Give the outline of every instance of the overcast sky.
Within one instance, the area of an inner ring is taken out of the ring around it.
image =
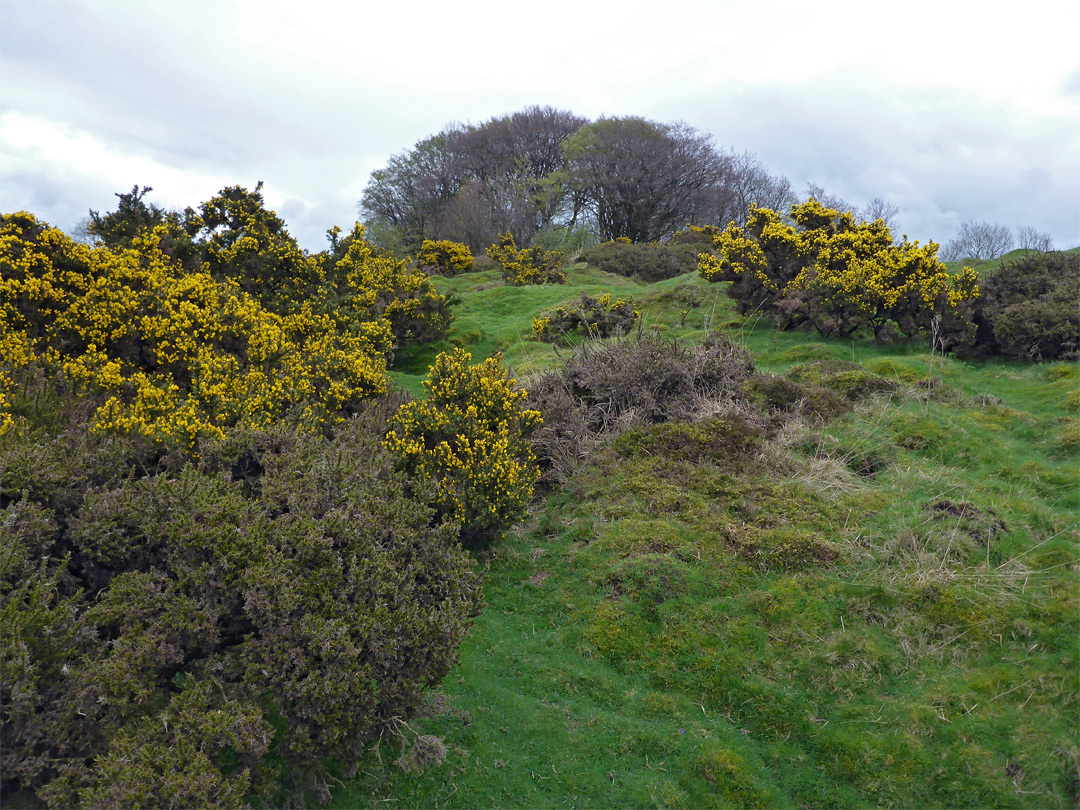
[[[227,185],[265,183],[264,195],[306,249],[320,250],[329,226],[350,227],[371,171],[452,121],[476,123],[535,104],[556,106],[586,117],[637,115],[667,122],[680,120],[712,134],[718,147],[754,151],[774,172],[786,175],[800,193],[810,181],[858,206],[879,196],[899,206],[899,229],[914,239],[947,242],[964,220],[1033,227],[1052,235],[1059,248],[1080,245],[1080,4],[1075,0],[1036,0],[1007,6],[948,0],[908,0],[903,3],[688,0],[550,0],[534,3],[387,0],[375,3],[260,0],[0,0],[0,211],[27,210],[69,231],[88,211],[114,209],[114,194],[140,184],[154,187],[149,199],[168,208],[196,205]]]

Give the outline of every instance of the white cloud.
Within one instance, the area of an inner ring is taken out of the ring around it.
[[[195,205],[225,185],[265,182],[268,203],[289,207],[289,229],[310,249],[320,249],[326,227],[350,224],[370,171],[452,120],[476,122],[532,104],[549,104],[590,117],[633,114],[687,122],[712,132],[720,145],[753,150],[800,188],[810,179],[848,197],[901,196],[916,208],[900,215],[914,237],[947,239],[954,219],[994,219],[1052,229],[1060,242],[1079,242],[1080,102],[1072,39],[1080,26],[1076,0],[1035,0],[1006,14],[955,0],[916,0],[894,7],[835,0],[811,6],[780,0],[687,0],[675,6],[653,0],[632,0],[616,5],[586,0],[554,0],[540,5],[466,1],[438,6],[417,3],[347,4],[325,0],[196,0],[169,4],[131,0],[4,0],[4,24],[0,31],[3,205],[47,205],[40,214],[59,223],[77,209],[109,207],[114,191],[153,184],[159,205]]]

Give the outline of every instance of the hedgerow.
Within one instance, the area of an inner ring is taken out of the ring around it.
[[[808,324],[824,336],[849,336],[861,329],[870,329],[880,339],[892,328],[910,336],[920,331],[934,331],[947,349],[963,346],[973,341],[972,303],[980,295],[975,272],[968,268],[953,276],[936,257],[938,246],[932,242],[921,248],[917,242],[896,245],[883,221],[857,223],[852,214],[836,212],[813,200],[791,208],[795,226],[786,224],[775,210],[752,208],[745,228],[733,224],[713,238],[716,255],[701,254],[698,273],[708,281],[730,281],[727,291],[740,313],[759,312],[775,319],[780,330]]]
[[[390,421],[384,445],[406,471],[436,483],[434,506],[442,515],[460,524],[462,541],[471,545],[491,542],[526,511],[539,474],[528,436],[542,424],[539,412],[525,407],[526,392],[519,387],[503,365],[500,354],[471,367],[471,354],[459,347],[449,354],[439,354],[424,383],[427,399],[405,403]]]
[[[539,247],[519,249],[511,233],[499,234],[499,242],[486,249],[487,256],[499,263],[505,281],[514,286],[523,286],[529,284],[566,283],[565,271],[561,267],[563,255],[556,251],[549,251]]]

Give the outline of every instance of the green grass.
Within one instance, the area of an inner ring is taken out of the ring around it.
[[[634,295],[647,327],[692,341],[711,325],[724,328],[755,352],[760,370],[806,374],[822,361],[850,361],[895,384],[825,425],[793,420],[721,451],[711,438],[723,434],[725,412],[701,424],[640,429],[608,445],[495,550],[486,575],[485,606],[460,652],[460,664],[433,694],[427,714],[411,721],[404,736],[437,735],[447,746],[446,762],[409,775],[395,765],[402,743],[387,739],[369,752],[359,773],[333,791],[335,807],[1073,807],[1080,801],[1080,595],[1077,581],[1080,513],[1080,367],[1073,363],[966,362],[929,355],[924,341],[887,346],[776,332],[765,321],[739,319],[719,287],[689,276],[644,286],[577,266],[565,287],[503,288],[487,273],[438,282],[460,298],[452,341],[472,347],[475,359],[499,349],[522,377],[560,362],[552,347],[529,340],[533,314],[589,291]],[[417,382],[426,370],[427,353],[399,359],[396,380]]]
[[[556,366],[568,350],[565,346],[557,351],[549,344],[532,340],[532,318],[559,305],[574,305],[582,292],[634,298],[645,328],[659,328],[674,335],[689,336],[699,332],[714,317],[732,318],[733,310],[729,301],[715,286],[689,275],[650,285],[577,264],[568,269],[566,285],[536,285],[515,287],[504,284],[497,270],[466,274],[452,278],[432,277],[440,294],[450,297],[456,315],[447,340],[424,346],[407,345],[396,354],[391,374],[394,383],[418,395],[422,392],[421,384],[436,356],[454,346],[465,346],[477,361],[499,352],[518,375],[523,376]]]

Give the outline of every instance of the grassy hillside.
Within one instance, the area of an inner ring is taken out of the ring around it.
[[[796,412],[766,418],[762,407],[718,402],[690,423],[639,428],[609,443],[486,560],[485,605],[461,651],[461,663],[430,699],[427,715],[401,728],[408,743],[385,741],[334,792],[335,807],[725,807],[921,806],[1070,807],[1080,802],[1080,600],[1077,587],[1080,504],[1080,371],[1077,364],[967,363],[928,355],[924,342],[882,348],[866,341],[828,341],[737,317],[720,288],[691,275],[648,286],[578,266],[570,270],[568,286],[505,288],[491,272],[438,281],[441,291],[458,296],[451,342],[471,347],[475,359],[500,350],[524,381],[573,350],[530,341],[531,317],[584,291],[634,295],[646,328],[694,342],[706,328],[722,328],[754,353],[759,371],[830,390],[845,404],[822,421]],[[394,379],[414,391],[440,347],[398,357]],[[425,761],[430,767],[410,773],[398,765]],[[442,738],[444,753],[425,734]]]

